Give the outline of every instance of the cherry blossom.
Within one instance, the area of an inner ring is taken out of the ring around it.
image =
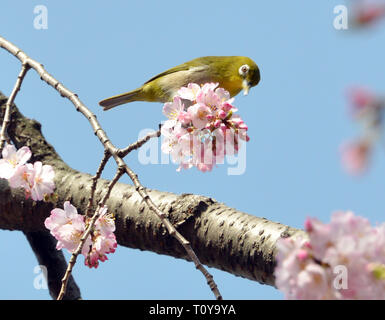
[[[364,140],[356,141],[348,143],[342,146],[341,151],[342,157],[341,155],[342,166],[346,169],[348,173],[356,175],[363,173],[367,167],[368,163],[368,159],[370,154],[371,148],[371,144]]]
[[[33,167],[30,163],[28,165],[32,173],[28,176],[28,180],[30,185],[31,198],[36,201],[43,200],[44,194],[52,194],[55,187],[54,180],[55,173],[51,165],[44,165],[38,161],[33,164]]]
[[[0,178],[10,179],[14,174],[18,168],[26,163],[30,158],[32,154],[28,147],[24,146],[18,150],[16,150],[15,145],[7,144],[4,148],[2,152],[3,157],[0,161]]]
[[[277,243],[277,266],[275,270],[276,284],[279,289],[284,292],[286,298],[291,299],[385,299],[385,224],[372,227],[367,219],[355,215],[351,212],[337,212],[332,215],[330,224],[326,224],[314,218],[310,218],[305,221],[305,228],[309,235],[309,239],[297,238],[290,238],[280,239]],[[341,278],[336,278],[339,274],[338,270],[342,270]]]
[[[52,235],[58,240],[56,248],[59,250],[65,248],[71,253],[75,252],[79,245],[82,237],[90,221],[90,218],[86,218],[82,215],[78,214],[77,210],[69,201],[65,201],[63,209],[57,207],[51,211],[51,215],[45,221],[45,225]],[[84,244],[81,252],[85,258],[85,265],[91,268],[93,267],[97,268],[99,264],[99,260],[102,261],[108,260],[106,254],[115,252],[117,245],[116,239],[114,234],[115,228],[115,223],[113,215],[109,213],[107,207],[105,206],[100,209],[94,226]]]
[[[372,24],[378,21],[385,16],[385,4],[381,3],[362,1],[361,3],[359,2],[353,7],[354,11],[353,19],[354,23],[358,26],[363,26]]]
[[[79,245],[80,241],[82,235],[85,230],[84,216],[78,214],[77,210],[69,201],[65,201],[63,209],[59,208],[56,208],[51,211],[51,215],[47,218],[44,223],[46,228],[49,229],[51,234],[58,240],[56,248],[59,250],[65,247],[69,252],[73,253]],[[87,245],[84,245],[82,253],[85,254],[87,253]],[[90,245],[90,237],[88,237],[86,244]]]
[[[240,140],[249,141],[247,133],[248,128],[239,115],[234,114],[237,110],[232,104],[234,99],[230,98],[229,92],[222,88],[218,88],[218,84],[214,83],[207,83],[202,86],[193,83],[189,83],[186,87],[182,87],[172,101],[164,104],[163,113],[169,118],[162,126],[161,133],[164,139],[161,148],[164,153],[170,154],[173,162],[180,164],[177,170],[192,168],[194,166],[199,170],[203,172],[211,171],[213,167],[218,164],[223,163],[225,155],[233,155],[238,152],[240,145]]]
[[[25,146],[18,150],[12,145],[7,144],[2,153],[3,157],[0,161],[0,177],[7,179],[11,188],[24,188],[27,200],[30,196],[35,201],[43,200],[45,196],[53,193],[55,187],[54,180],[55,174],[52,166],[48,165],[43,165],[39,160],[33,164],[27,162],[30,158],[32,154],[29,148]]]
[[[375,147],[381,139],[383,132],[384,113],[385,101],[382,97],[374,93],[370,90],[361,86],[359,87],[353,87],[348,90],[349,110],[353,117],[362,126],[362,132],[359,137],[352,141],[343,144],[341,148],[341,158],[342,164],[348,173],[355,175],[361,174],[365,172],[368,166],[369,159]]]

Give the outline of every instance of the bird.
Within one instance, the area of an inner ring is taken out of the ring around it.
[[[207,56],[194,59],[169,69],[151,78],[140,87],[134,90],[107,98],[98,103],[105,111],[120,105],[135,101],[159,102],[163,103],[171,101],[181,87],[186,86],[190,83],[195,83],[202,85],[209,82],[214,83],[228,91],[231,97],[236,95],[243,90],[246,96],[250,89],[258,84],[260,80],[260,71],[258,66],[251,58],[243,56]]]

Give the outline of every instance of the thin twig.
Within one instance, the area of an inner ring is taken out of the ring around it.
[[[191,260],[194,262],[196,269],[200,270],[204,276],[210,288],[218,301],[223,299],[216,284],[214,281],[212,276],[202,264],[196,255],[191,246],[190,242],[181,235],[176,229],[166,216],[153,202],[149,196],[146,190],[142,185],[139,180],[137,175],[126,165],[124,170],[133,182],[137,192],[139,193],[144,201],[153,212],[159,217],[171,236],[172,236],[183,246]]]
[[[47,278],[49,293],[53,299],[57,299],[59,293],[61,288],[61,281],[64,273],[67,267],[67,263],[65,258],[63,252],[56,249],[56,245],[57,241],[52,236],[48,230],[44,230],[42,231],[34,231],[24,232],[25,235],[40,265],[45,267],[48,271],[45,275]],[[81,299],[81,293],[73,277],[70,275],[68,282],[66,291],[63,300],[77,300]]]
[[[118,156],[122,158],[123,158],[132,151],[138,149],[148,141],[152,138],[159,137],[161,133],[160,128],[159,130],[148,133],[147,135],[135,142],[123,149],[120,149],[118,152]]]
[[[113,187],[117,182],[123,174],[125,172],[120,168],[119,168],[114,178],[110,182],[107,188],[107,191],[101,202],[99,204],[94,214],[88,223],[88,227],[84,232],[80,240],[80,242],[77,248],[73,253],[70,259],[64,276],[62,280],[62,284],[57,300],[62,300],[63,297],[66,291],[68,281],[72,272],[73,267],[75,264],[78,256],[82,250],[86,240],[90,234],[93,229],[95,222],[99,218],[100,210],[103,206],[109,195]]]
[[[11,111],[10,113],[11,107],[12,105],[20,88],[24,78],[29,69],[29,65],[25,63],[23,63],[15,84],[13,89],[6,103],[5,108],[5,114],[4,116],[0,134],[0,153],[1,153],[7,140],[6,135],[9,123],[10,123]]]
[[[61,96],[70,100],[75,107],[77,111],[81,112],[88,120],[95,134],[103,145],[105,149],[114,159],[119,169],[123,168],[133,182],[138,192],[150,209],[158,215],[171,235],[173,236],[180,242],[196,265],[197,269],[203,273],[212,291],[217,299],[221,299],[222,297],[212,277],[201,264],[193,251],[188,241],[178,233],[173,225],[166,217],[165,213],[160,210],[153,202],[139,181],[136,174],[129,168],[119,154],[119,149],[113,145],[97,120],[96,116],[83,104],[76,94],[67,88],[45,70],[43,65],[29,57],[15,45],[0,36],[0,46],[20,60],[23,65],[27,65],[34,69],[40,76],[40,78],[59,92]],[[69,268],[72,270],[73,265],[76,261],[77,254],[71,257]]]
[[[97,184],[98,179],[101,177],[102,172],[111,156],[111,154],[106,150],[105,149],[104,154],[104,155],[98,168],[96,174],[92,178],[92,183],[90,192],[90,196],[88,200],[88,204],[86,210],[86,215],[88,218],[91,214],[94,198],[94,196]]]

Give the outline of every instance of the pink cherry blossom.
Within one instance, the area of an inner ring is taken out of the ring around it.
[[[99,212],[99,216],[95,223],[95,230],[96,230],[103,234],[109,234],[114,232],[115,230],[115,223],[113,214],[109,213],[108,214],[108,210],[107,206],[105,206],[101,208]]]
[[[223,120],[224,119],[227,117],[227,112],[226,112],[223,110],[219,110],[217,114],[219,118]]]
[[[296,280],[298,285],[297,287],[296,298],[304,300],[318,300],[328,298],[329,288],[328,270],[325,269],[318,264],[314,263],[309,263],[299,272]]]
[[[380,142],[383,134],[383,125],[385,102],[384,98],[376,94],[371,90],[364,87],[354,87],[348,90],[349,106],[354,119],[359,122],[363,130],[362,131],[361,136],[354,141],[344,144],[341,149],[341,158],[343,166],[347,172],[353,175],[356,175],[364,173],[368,166],[369,158],[375,145]]]
[[[207,140],[203,143],[198,144],[198,148],[196,148],[196,152],[195,152],[193,157],[192,160],[194,164],[200,171],[204,172],[211,171],[216,162],[212,147],[212,141],[208,140]]]
[[[230,155],[230,156],[234,155],[238,152],[239,146],[238,136],[237,132],[236,132],[230,128],[226,128],[224,132],[224,142],[223,140],[224,146],[224,150],[226,155]]]
[[[169,119],[173,120],[177,120],[181,122],[182,124],[186,125],[190,123],[191,122],[191,118],[189,114],[184,110],[185,108],[183,103],[182,102],[181,97],[177,96],[173,98],[173,102],[169,102],[165,103],[163,108],[163,112]]]
[[[206,105],[201,103],[198,103],[193,105],[188,108],[188,113],[190,116],[193,126],[198,129],[203,129],[206,125],[208,122],[207,116],[212,114],[211,113],[211,109],[207,106]]]
[[[24,188],[27,196],[27,198],[29,198],[31,191],[30,180],[32,175],[33,177],[34,173],[34,169],[32,164],[25,164],[27,165],[22,165],[18,167],[8,181],[11,188]]]
[[[2,153],[3,157],[0,161],[0,176],[7,179],[11,188],[24,188],[27,200],[30,196],[35,201],[43,200],[44,196],[53,193],[55,186],[53,181],[55,174],[51,165],[44,165],[39,161],[32,164],[27,162],[31,156],[31,152],[29,148],[24,146],[18,150],[12,145],[6,145]]]
[[[357,175],[363,173],[367,167],[371,144],[364,140],[362,140],[357,142],[353,142],[343,145],[341,151],[341,158],[343,167],[351,174]]]
[[[331,222],[327,224],[323,223],[316,219],[308,218],[304,224],[310,238],[306,242],[301,238],[294,238],[280,239],[277,243],[277,266],[275,270],[276,282],[277,287],[285,293],[286,298],[291,299],[385,299],[385,224],[372,227],[367,219],[355,215],[351,212],[337,212],[332,215]],[[343,286],[337,281],[336,270],[343,270],[344,274]]]
[[[164,104],[163,109],[163,113],[170,119],[174,119],[174,120],[178,118],[178,114],[182,111],[184,110],[184,106],[180,97],[176,96],[175,98],[174,96],[173,102],[168,102]]]
[[[239,139],[248,142],[247,127],[239,116],[234,114],[237,110],[232,104],[234,99],[230,98],[230,94],[224,88],[218,88],[218,83],[207,83],[202,86],[190,83],[187,87],[181,88],[171,102],[166,103],[163,108],[163,112],[171,120],[167,120],[162,127],[161,132],[164,139],[162,143],[162,152],[170,154],[173,161],[179,164],[178,171],[183,168],[187,169],[194,166],[199,170],[203,172],[211,171],[214,166],[223,162],[225,154],[233,155],[238,152],[240,146]]]
[[[65,247],[69,252],[73,253],[79,245],[82,235],[85,230],[84,216],[78,214],[77,209],[67,200],[64,204],[64,209],[56,208],[51,211],[50,217],[46,218],[45,223],[46,228],[50,230],[51,234],[58,240],[56,248],[59,250]],[[89,237],[86,244],[83,247],[82,253],[86,253],[91,242],[90,237]]]
[[[221,106],[221,108],[224,112],[228,113],[231,110],[235,111],[234,112],[236,111],[234,107],[228,102],[224,102]]]
[[[51,211],[51,215],[45,221],[45,225],[52,235],[58,240],[57,245],[58,250],[64,248],[73,253],[77,248],[89,222],[89,218],[85,219],[83,215],[78,214],[77,209],[67,201],[64,204],[64,209],[56,208]],[[117,245],[116,238],[114,234],[115,228],[114,216],[110,212],[109,214],[106,205],[99,210],[97,219],[94,226],[86,240],[82,248],[82,253],[85,257],[85,265],[96,268],[99,264],[98,260],[103,261],[107,260],[106,254],[115,252]]]
[[[196,100],[197,94],[200,92],[201,88],[198,84],[193,83],[189,83],[187,87],[182,87],[182,88],[178,90],[178,95],[183,99],[189,100],[192,101]]]
[[[99,216],[95,223],[94,229],[92,233],[92,245],[90,246],[88,251],[85,255],[85,265],[91,268],[93,267],[97,268],[99,264],[99,260],[103,262],[108,259],[106,255],[110,253],[114,253],[117,246],[116,238],[114,234],[115,228],[115,224],[113,214],[108,213],[108,208],[105,206],[99,209]]]
[[[55,174],[52,166],[48,165],[43,165],[40,161],[36,161],[33,165],[29,164],[28,165],[32,173],[28,178],[29,183],[30,187],[31,198],[36,201],[43,200],[44,195],[53,193],[55,186],[54,181]]]
[[[177,120],[169,120],[164,123],[161,130],[161,133],[164,138],[161,147],[162,152],[170,154],[171,153],[175,153],[175,148],[179,148],[178,146],[178,142],[181,137],[187,133],[188,133],[186,129],[183,127],[181,123],[176,121]]]
[[[361,3],[363,4],[356,5],[354,8],[355,13],[354,16],[354,21],[358,25],[362,25],[360,26],[371,24],[379,20],[383,17],[385,16],[385,4],[381,3]]]
[[[374,93],[368,89],[363,87],[351,87],[353,88],[349,88],[347,93],[350,104],[355,112],[359,111],[363,108],[367,107],[374,103],[376,101],[376,97]]]
[[[95,236],[90,250],[85,256],[85,265],[91,268],[97,268],[99,264],[99,260],[103,262],[109,259],[105,254],[114,253],[117,246],[115,235],[112,233],[106,234],[108,235],[99,234]]]
[[[7,144],[4,148],[2,152],[3,157],[0,161],[0,178],[10,179],[14,174],[18,168],[26,163],[30,158],[32,154],[29,148],[25,146],[16,151],[15,145]]]

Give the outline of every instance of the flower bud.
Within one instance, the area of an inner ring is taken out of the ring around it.
[[[213,124],[215,128],[219,128],[221,126],[222,122],[222,121],[218,119],[213,123],[215,124]]]
[[[223,111],[227,113],[228,112],[234,107],[230,104],[226,102],[225,102],[221,107]]]
[[[239,129],[247,131],[248,130],[248,126],[244,123],[241,123],[238,127]]]
[[[218,112],[218,117],[221,119],[225,119],[227,115],[227,113],[225,111],[221,110]]]

